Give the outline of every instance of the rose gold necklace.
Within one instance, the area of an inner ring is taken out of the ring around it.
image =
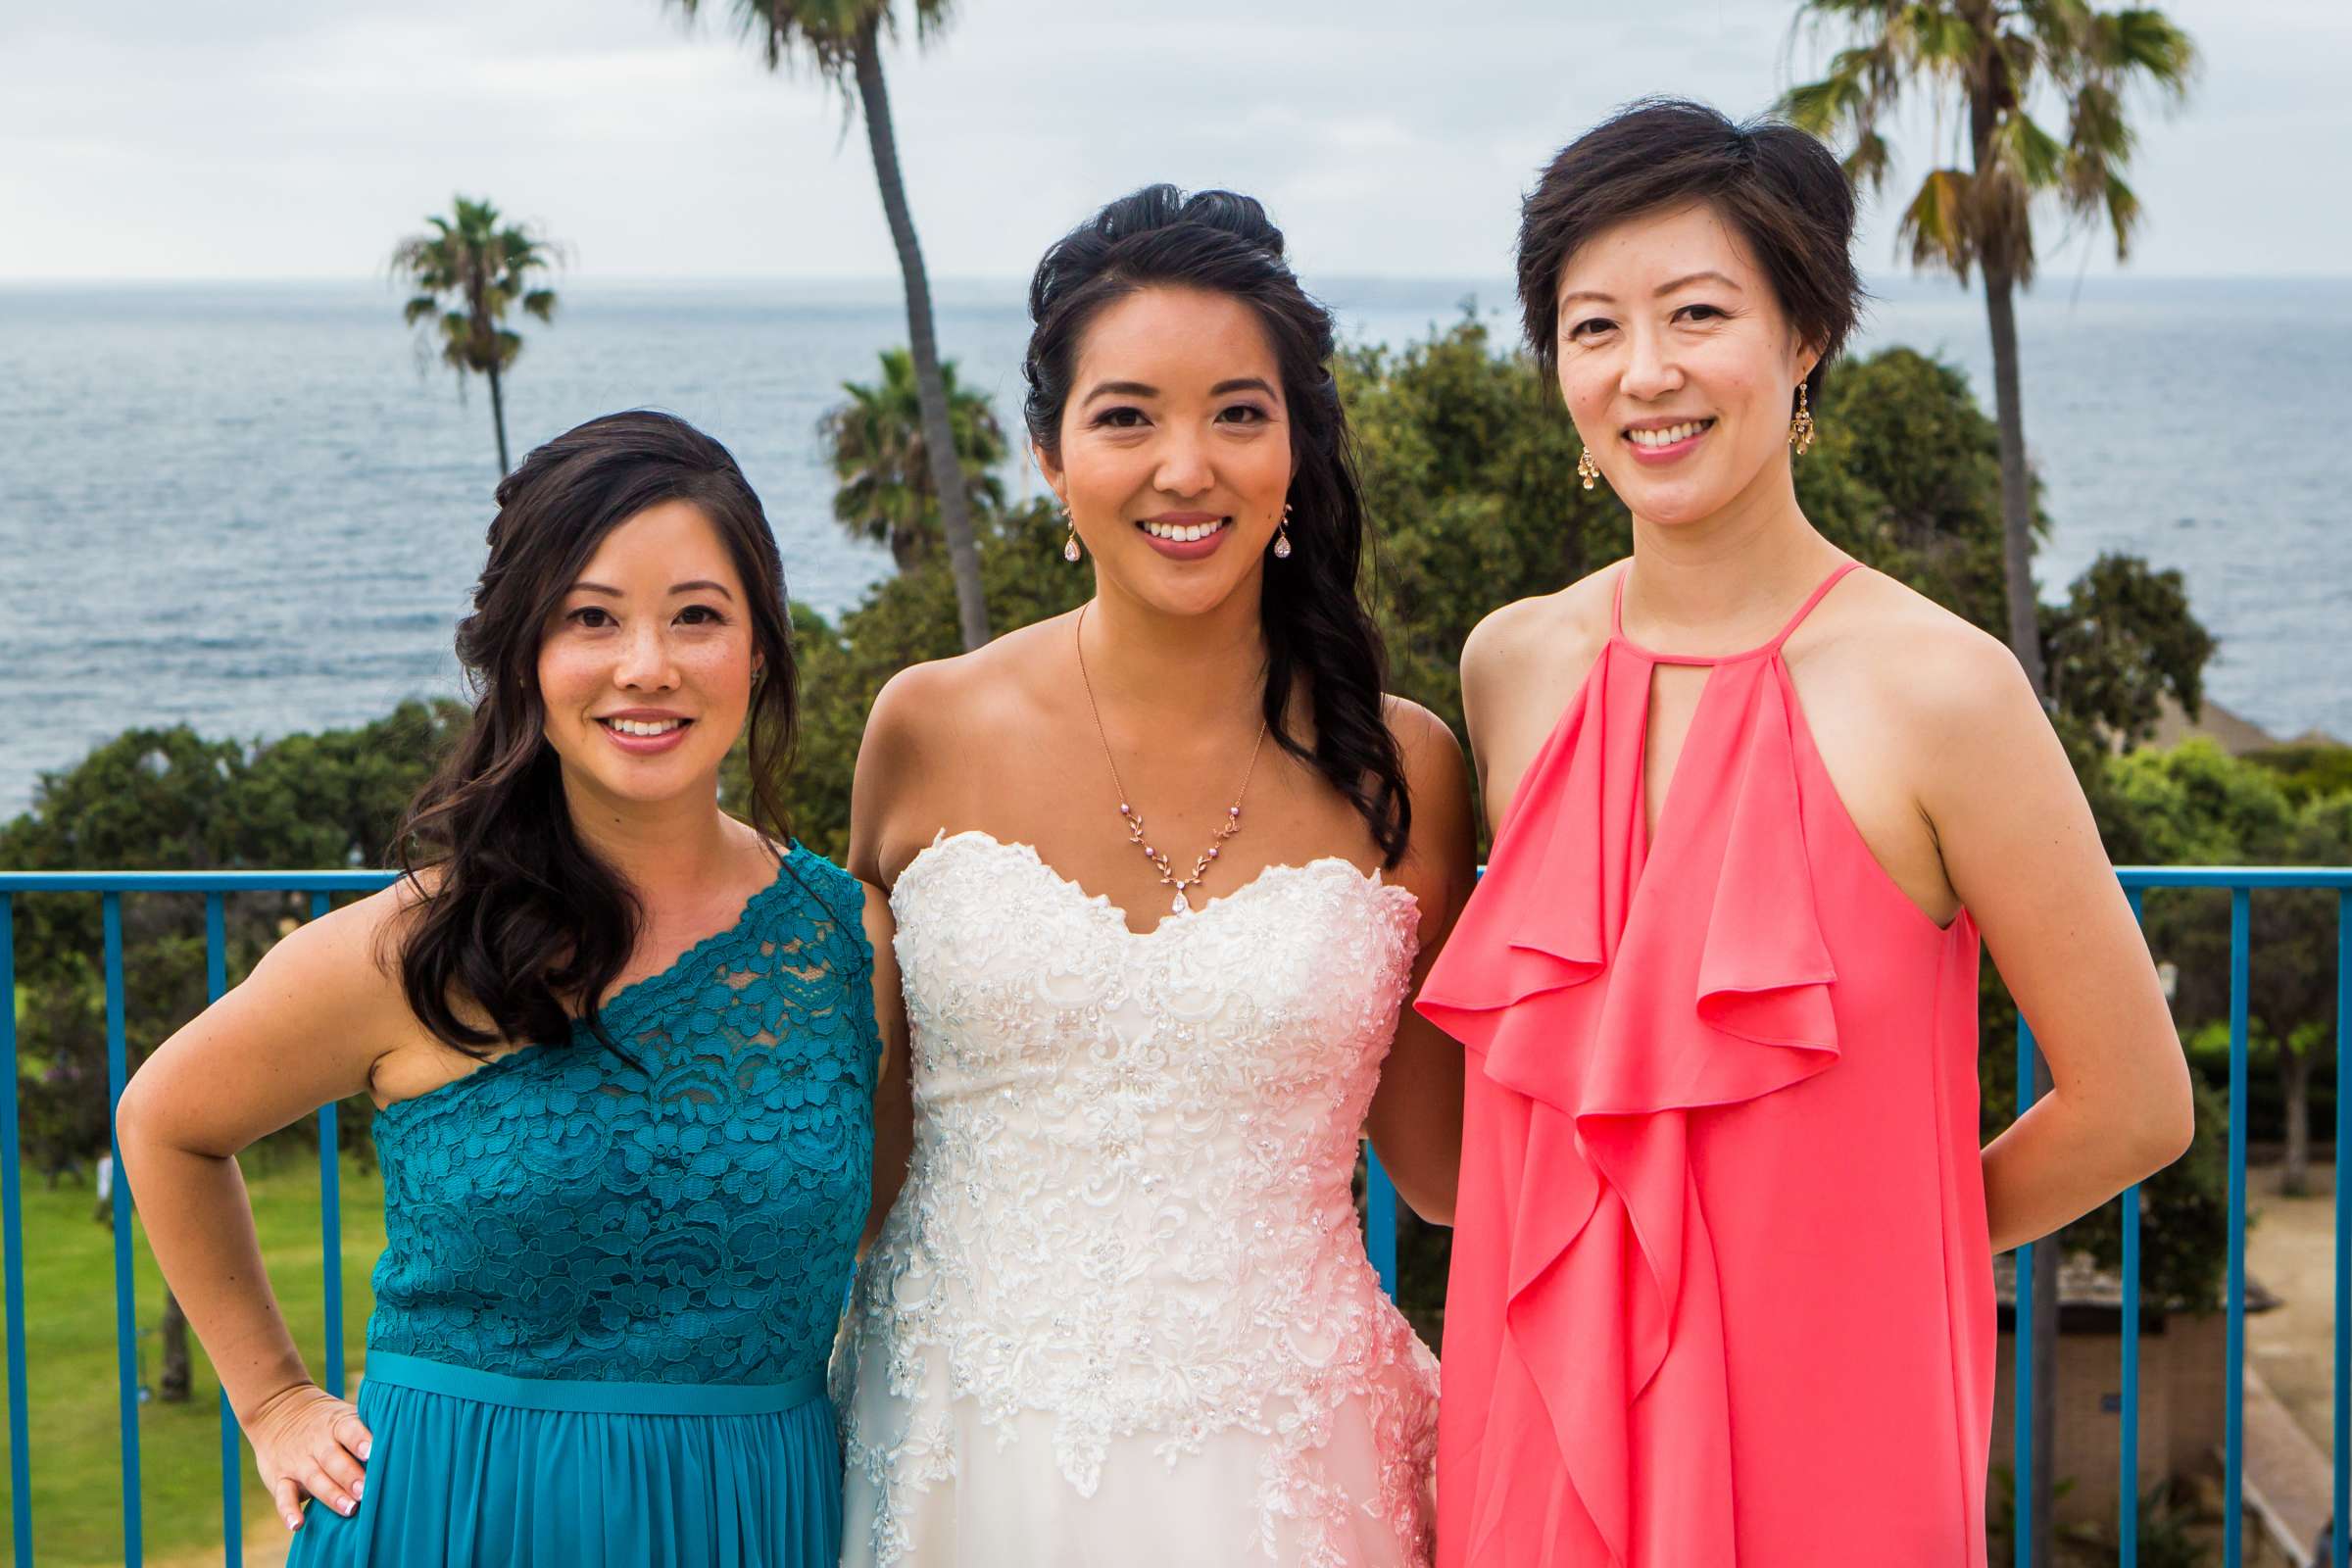
[[[1169,912],[1180,915],[1191,911],[1186,890],[1200,883],[1208,867],[1218,858],[1222,844],[1240,831],[1242,805],[1268,728],[1263,718],[1239,792],[1207,849],[1198,858],[1189,876],[1177,877],[1166,855],[1152,848],[1146,839],[1144,821],[1128,802],[1100,713],[1083,652],[1083,623],[1087,606],[1081,606],[1077,619],[1076,646],[1082,680],[1119,802],[1118,809],[1131,839],[1157,870],[1159,882],[1175,889]]]

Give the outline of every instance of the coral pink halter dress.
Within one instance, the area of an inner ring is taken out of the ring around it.
[[[1821,585],[1777,638],[1743,655],[1684,660],[1630,643],[1613,604],[1613,634],[1560,723],[1529,767],[1495,836],[1490,868],[1427,980],[1418,1007],[1470,1050],[1463,1154],[1445,1336],[1438,1486],[1440,1568],[1980,1568],[1994,1363],[1994,1300],[1978,1138],[1977,933],[1967,913],[1939,929],[1888,880],[1844,811],[1805,725],[1781,649],[1851,563]],[[1650,842],[1642,798],[1651,674],[1658,663],[1712,665]]]

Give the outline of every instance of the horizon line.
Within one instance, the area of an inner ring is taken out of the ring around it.
[[[208,285],[275,285],[382,283],[391,290],[401,286],[382,273],[21,274],[0,272],[0,288],[40,287],[156,287]],[[872,288],[898,293],[903,281],[894,273],[677,273],[613,271],[571,276],[572,284],[781,285]],[[2352,270],[2201,272],[2112,270],[2092,273],[2062,276],[2046,272],[2035,279],[2035,285],[2074,287],[2080,283],[2149,282],[2352,282]],[[1399,284],[1514,284],[1509,272],[1309,272],[1300,275],[1322,282]],[[1863,270],[1862,276],[1871,287],[1886,282],[1919,283],[1975,290],[1975,280],[1963,284],[1946,273],[1902,270]],[[1027,288],[1028,276],[1012,273],[934,274],[930,287]]]

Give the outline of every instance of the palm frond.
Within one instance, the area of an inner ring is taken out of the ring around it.
[[[1928,270],[1946,270],[1965,281],[1977,257],[1976,238],[1969,217],[1973,180],[1967,172],[1954,169],[1932,170],[1904,211],[1897,229],[1898,245],[1908,244],[1912,265]]]

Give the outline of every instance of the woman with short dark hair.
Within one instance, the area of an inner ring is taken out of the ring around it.
[[[120,1103],[120,1143],[159,1262],[215,1362],[302,1568],[833,1568],[840,1536],[840,1451],[822,1375],[876,1179],[886,1206],[898,1146],[876,1147],[872,1109],[902,1017],[886,905],[840,869],[786,838],[776,788],[794,729],[795,684],[781,564],[760,505],[723,446],[672,416],[639,411],[592,420],[540,446],[499,486],[487,559],[456,647],[477,700],[468,729],[403,825],[400,883],[300,927],[143,1065]],[[387,1230],[357,1406],[312,1382],[270,1291],[234,1154],[318,1104],[369,1093]],[[717,806],[721,762],[747,733],[754,800],[748,822]]]
[[[1450,1568],[1813,1568],[1826,1564],[1982,1565],[1994,1348],[1993,1253],[2049,1232],[2179,1155],[2191,1131],[2188,1078],[2152,967],[2063,750],[2008,649],[1901,585],[1847,559],[1807,521],[1793,490],[1826,371],[1857,318],[1850,192],[1833,156],[1795,128],[1664,100],[1631,108],[1564,149],[1526,200],[1518,265],[1527,330],[1584,442],[1584,483],[1608,482],[1633,514],[1633,556],[1558,592],[1495,611],[1464,647],[1464,704],[1494,840],[1489,868],[1418,1003],[1471,1052],[1447,1318],[1440,1453],[1440,1562]],[[2057,1087],[1989,1146],[1978,1149],[1977,981],[1981,934],[2036,1032]]]

